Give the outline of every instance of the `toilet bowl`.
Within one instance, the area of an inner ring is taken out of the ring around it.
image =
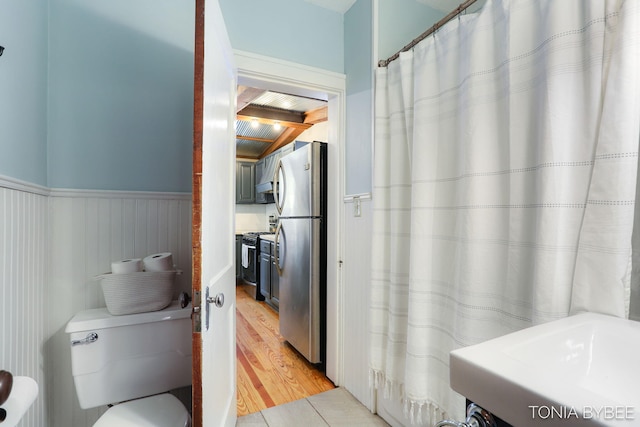
[[[167,393],[141,399],[134,400],[116,405],[112,407],[103,414],[93,426],[94,427],[191,427],[191,421],[190,415],[182,403],[173,395]]]
[[[105,405],[112,405],[93,426],[96,427],[187,427],[191,425],[189,413],[183,404],[167,391],[191,385],[191,307],[181,308],[179,302],[175,301],[164,310],[113,317],[105,308],[87,310],[77,313],[69,322],[65,330],[70,336],[72,373],[80,407],[84,409]]]

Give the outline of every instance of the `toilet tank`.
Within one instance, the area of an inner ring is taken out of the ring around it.
[[[65,331],[70,335],[72,372],[77,394],[81,408],[85,409],[161,393],[173,389],[191,385],[192,356],[190,306],[182,309],[176,300],[170,306],[160,311],[118,316],[113,316],[104,308],[86,310],[78,313],[68,323]],[[97,333],[97,339],[86,339]]]

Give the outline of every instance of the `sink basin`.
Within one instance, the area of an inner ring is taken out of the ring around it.
[[[475,345],[453,351],[450,355],[450,370],[451,388],[514,426],[560,426],[585,425],[602,426],[621,425],[628,426],[640,424],[640,322],[594,313],[584,313],[526,329]]]

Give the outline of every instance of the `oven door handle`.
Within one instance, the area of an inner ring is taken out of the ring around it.
[[[256,250],[256,246],[254,245],[252,246],[248,244],[244,243],[242,243],[242,249],[241,254],[242,252],[241,265],[243,270],[247,270],[249,268],[250,264],[250,259],[251,257],[249,252],[252,250],[255,252]]]

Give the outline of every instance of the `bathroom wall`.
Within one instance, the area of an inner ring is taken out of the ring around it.
[[[375,0],[379,3],[378,22],[378,47],[378,59],[384,60],[391,56],[408,44],[448,13],[434,9],[426,5],[415,0]]]
[[[0,368],[34,378],[40,386],[39,397],[21,425],[26,426],[90,426],[105,408],[83,411],[78,406],[70,369],[70,348],[64,328],[69,319],[79,310],[105,306],[99,284],[91,277],[110,270],[110,261],[132,257],[141,257],[155,252],[168,251],[173,252],[175,264],[184,271],[179,277],[176,292],[191,290],[190,194],[168,193],[86,192],[53,190],[6,177],[0,177]]]
[[[99,282],[92,279],[95,275],[110,271],[111,261],[144,256],[154,253],[167,251],[173,253],[174,264],[184,272],[177,279],[176,296],[181,291],[191,292],[191,201],[190,194],[99,191],[63,191],[53,189],[50,198],[50,251],[48,318],[49,337],[45,344],[46,353],[45,366],[49,397],[49,427],[90,426],[107,408],[84,410],[79,408],[72,378],[69,340],[64,328],[73,315],[81,310],[105,306]]]
[[[48,186],[54,188],[191,192],[191,170],[193,103],[194,2],[178,0],[141,0],[133,2],[126,0],[57,0],[49,3],[48,157]]]
[[[47,22],[48,0],[33,0],[31,1],[5,1],[1,2],[0,25],[0,45],[6,48],[0,59],[0,173],[41,185],[46,185],[46,130],[47,98]]]
[[[359,400],[368,407],[373,409],[372,392],[369,386],[369,291],[371,264],[372,221],[373,205],[370,197],[361,198],[360,216],[354,216],[353,211],[354,204],[353,199],[346,199],[345,204],[345,224],[343,283],[344,319],[345,324],[343,341],[344,349],[344,386]]]
[[[188,290],[191,279],[190,198],[191,183],[194,3],[177,0],[107,1],[35,0],[24,2],[3,2],[0,17],[0,44],[6,48],[0,60],[0,278],[0,368],[35,378],[40,387],[40,395],[22,423],[23,427],[82,427],[90,425],[104,409],[80,411],[71,378],[68,340],[62,329],[77,310],[104,305],[98,282],[91,281],[93,275],[108,271],[111,260],[168,250],[174,253],[177,266],[184,270],[178,287]],[[157,193],[106,193],[51,190],[50,188],[153,191]]]
[[[38,427],[47,425],[46,373],[43,365],[45,360],[44,347],[49,332],[48,323],[49,294],[47,284],[48,262],[48,201],[46,185],[46,89],[47,27],[47,0],[3,1],[0,16],[0,44],[6,48],[0,60],[0,174],[12,175],[11,180],[0,175],[0,369],[7,370],[18,376],[28,376],[36,380],[40,388],[38,397],[23,419],[22,427]]]
[[[66,324],[76,312],[105,305],[100,286],[92,277],[110,270],[110,261],[168,251],[173,252],[175,265],[184,272],[177,279],[176,295],[191,288],[191,199],[189,194],[177,193],[112,192],[65,190],[53,190],[0,175],[0,369],[34,378],[40,386],[39,397],[22,422],[23,427],[51,427],[90,426],[107,408],[84,410],[79,408],[72,379],[69,340],[64,331]],[[180,393],[183,399],[189,399],[189,391]]]
[[[15,375],[32,377],[39,385],[40,391],[38,397],[23,419],[22,426],[38,427],[47,425],[47,394],[48,380],[44,365],[47,357],[45,343],[50,331],[48,317],[51,304],[49,291],[47,284],[49,257],[47,239],[49,230],[48,213],[48,199],[45,189],[34,186],[28,186],[14,180],[8,181],[0,177],[0,369],[7,370]]]
[[[345,153],[345,191],[347,195],[370,193],[371,191],[373,137],[372,133],[373,75],[373,2],[369,0],[358,0],[345,14],[345,69],[347,80],[346,115],[347,119]]]
[[[371,175],[372,153],[373,51],[373,40],[374,6],[372,0],[358,0],[345,15],[345,65],[347,94],[346,100],[345,183],[345,195],[364,195],[361,205],[361,216],[355,216],[353,200],[350,196],[344,199],[344,210],[345,214],[343,248],[343,275],[344,335],[343,339],[344,353],[344,386],[357,398],[369,408],[373,408],[368,379],[369,343],[368,330],[368,322],[371,232],[371,199],[368,195],[372,189]]]

